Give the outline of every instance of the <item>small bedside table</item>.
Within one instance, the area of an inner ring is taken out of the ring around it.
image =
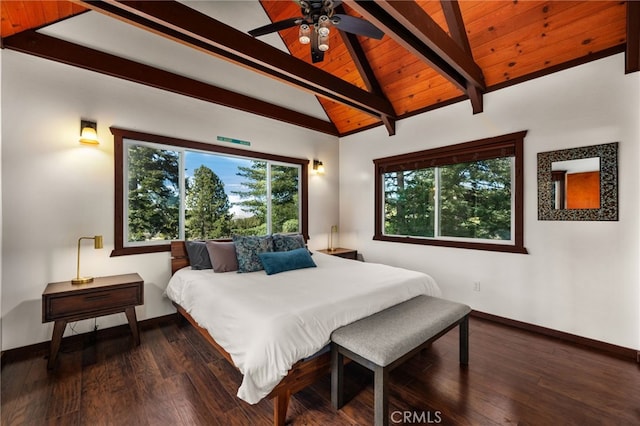
[[[318,250],[319,252],[348,259],[357,260],[357,250],[345,248],[334,248],[333,250],[327,249]]]
[[[136,346],[140,343],[135,306],[144,304],[144,280],[136,273],[102,277],[96,277],[93,282],[84,284],[73,284],[69,281],[53,283],[49,283],[42,294],[42,323],[55,321],[50,349],[48,364],[48,369],[54,368],[64,331],[68,322],[75,321],[122,312],[125,312]]]

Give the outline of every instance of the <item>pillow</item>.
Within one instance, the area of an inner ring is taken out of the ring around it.
[[[284,234],[273,234],[273,247],[275,252],[287,251],[296,249],[301,248],[305,248],[306,246],[303,236],[300,234],[292,234],[288,235]]]
[[[185,241],[185,244],[191,268],[197,270],[208,269],[212,269],[212,266],[207,249],[204,241]]]
[[[238,272],[252,272],[264,269],[258,255],[260,253],[273,251],[271,236],[234,236],[233,241],[236,253],[238,265]]]
[[[311,256],[306,248],[293,249],[295,250],[276,252],[266,252],[258,254],[260,260],[267,275],[275,274],[286,271],[313,267],[317,267],[311,257]]]
[[[208,253],[214,272],[229,272],[238,270],[238,265],[234,242],[207,241],[206,246]]]

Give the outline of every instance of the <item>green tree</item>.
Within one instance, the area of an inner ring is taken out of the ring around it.
[[[385,174],[385,196],[386,200],[385,207],[385,233],[392,235],[404,235],[428,237],[434,237],[434,189],[435,181],[433,168],[394,172]]]
[[[271,197],[272,219],[272,233],[285,232],[298,232],[299,230],[299,169],[295,167],[279,165],[272,165],[271,170]]]
[[[510,239],[511,217],[511,158],[498,158],[467,163],[456,164],[442,167],[440,172],[441,186],[441,235],[450,236],[489,239]]]
[[[128,241],[145,241],[153,239],[169,240],[178,238],[179,228],[179,186],[178,153],[174,151],[157,149],[139,145],[132,145],[128,149]]]
[[[224,184],[216,174],[209,168],[203,165],[195,170],[193,177],[189,183],[186,194],[185,229],[186,237],[190,239],[209,239],[230,236],[232,215],[230,211],[231,205],[227,195],[224,190]]]
[[[299,168],[281,165],[271,165],[271,215],[272,233],[281,232],[297,232],[299,228],[299,197],[298,193],[299,183]],[[243,211],[256,218],[258,222],[244,222],[254,224],[252,228],[238,229],[236,233],[260,235],[266,234],[267,212],[267,163],[262,161],[253,161],[250,167],[239,167],[237,174],[245,179],[243,185],[248,190],[232,192],[240,197],[242,201],[237,203]],[[236,222],[239,226],[242,222]]]
[[[239,166],[236,174],[244,178],[243,185],[248,190],[242,191],[232,191],[232,193],[239,196],[243,200],[235,204],[240,206],[242,211],[259,220],[261,224],[266,223],[267,205],[267,193],[266,170],[267,163],[262,161],[252,161],[250,167],[243,166]]]
[[[466,163],[462,163],[438,167],[406,171],[391,172],[384,174],[385,196],[385,219],[384,230],[387,235],[400,235],[430,237],[435,236],[435,209],[436,173],[439,173],[439,190],[438,194],[439,216],[439,236],[491,239],[511,239],[511,158],[499,158]]]

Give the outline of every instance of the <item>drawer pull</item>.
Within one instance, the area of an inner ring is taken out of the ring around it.
[[[106,294],[108,295],[102,295],[86,296],[85,299],[87,301],[93,301],[105,299],[110,297],[110,295]]]

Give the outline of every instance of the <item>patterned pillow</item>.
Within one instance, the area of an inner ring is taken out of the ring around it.
[[[212,266],[208,252],[204,241],[185,241],[185,244],[191,268],[197,270],[208,269],[212,269]]]
[[[288,234],[275,234],[272,236],[273,240],[273,247],[275,252],[280,252],[293,250],[301,248],[305,248],[306,246],[303,236],[300,234],[286,235]]]
[[[258,255],[260,253],[273,251],[272,236],[233,236],[233,240],[237,257],[238,267],[238,272],[252,272],[262,270],[263,266]]]

